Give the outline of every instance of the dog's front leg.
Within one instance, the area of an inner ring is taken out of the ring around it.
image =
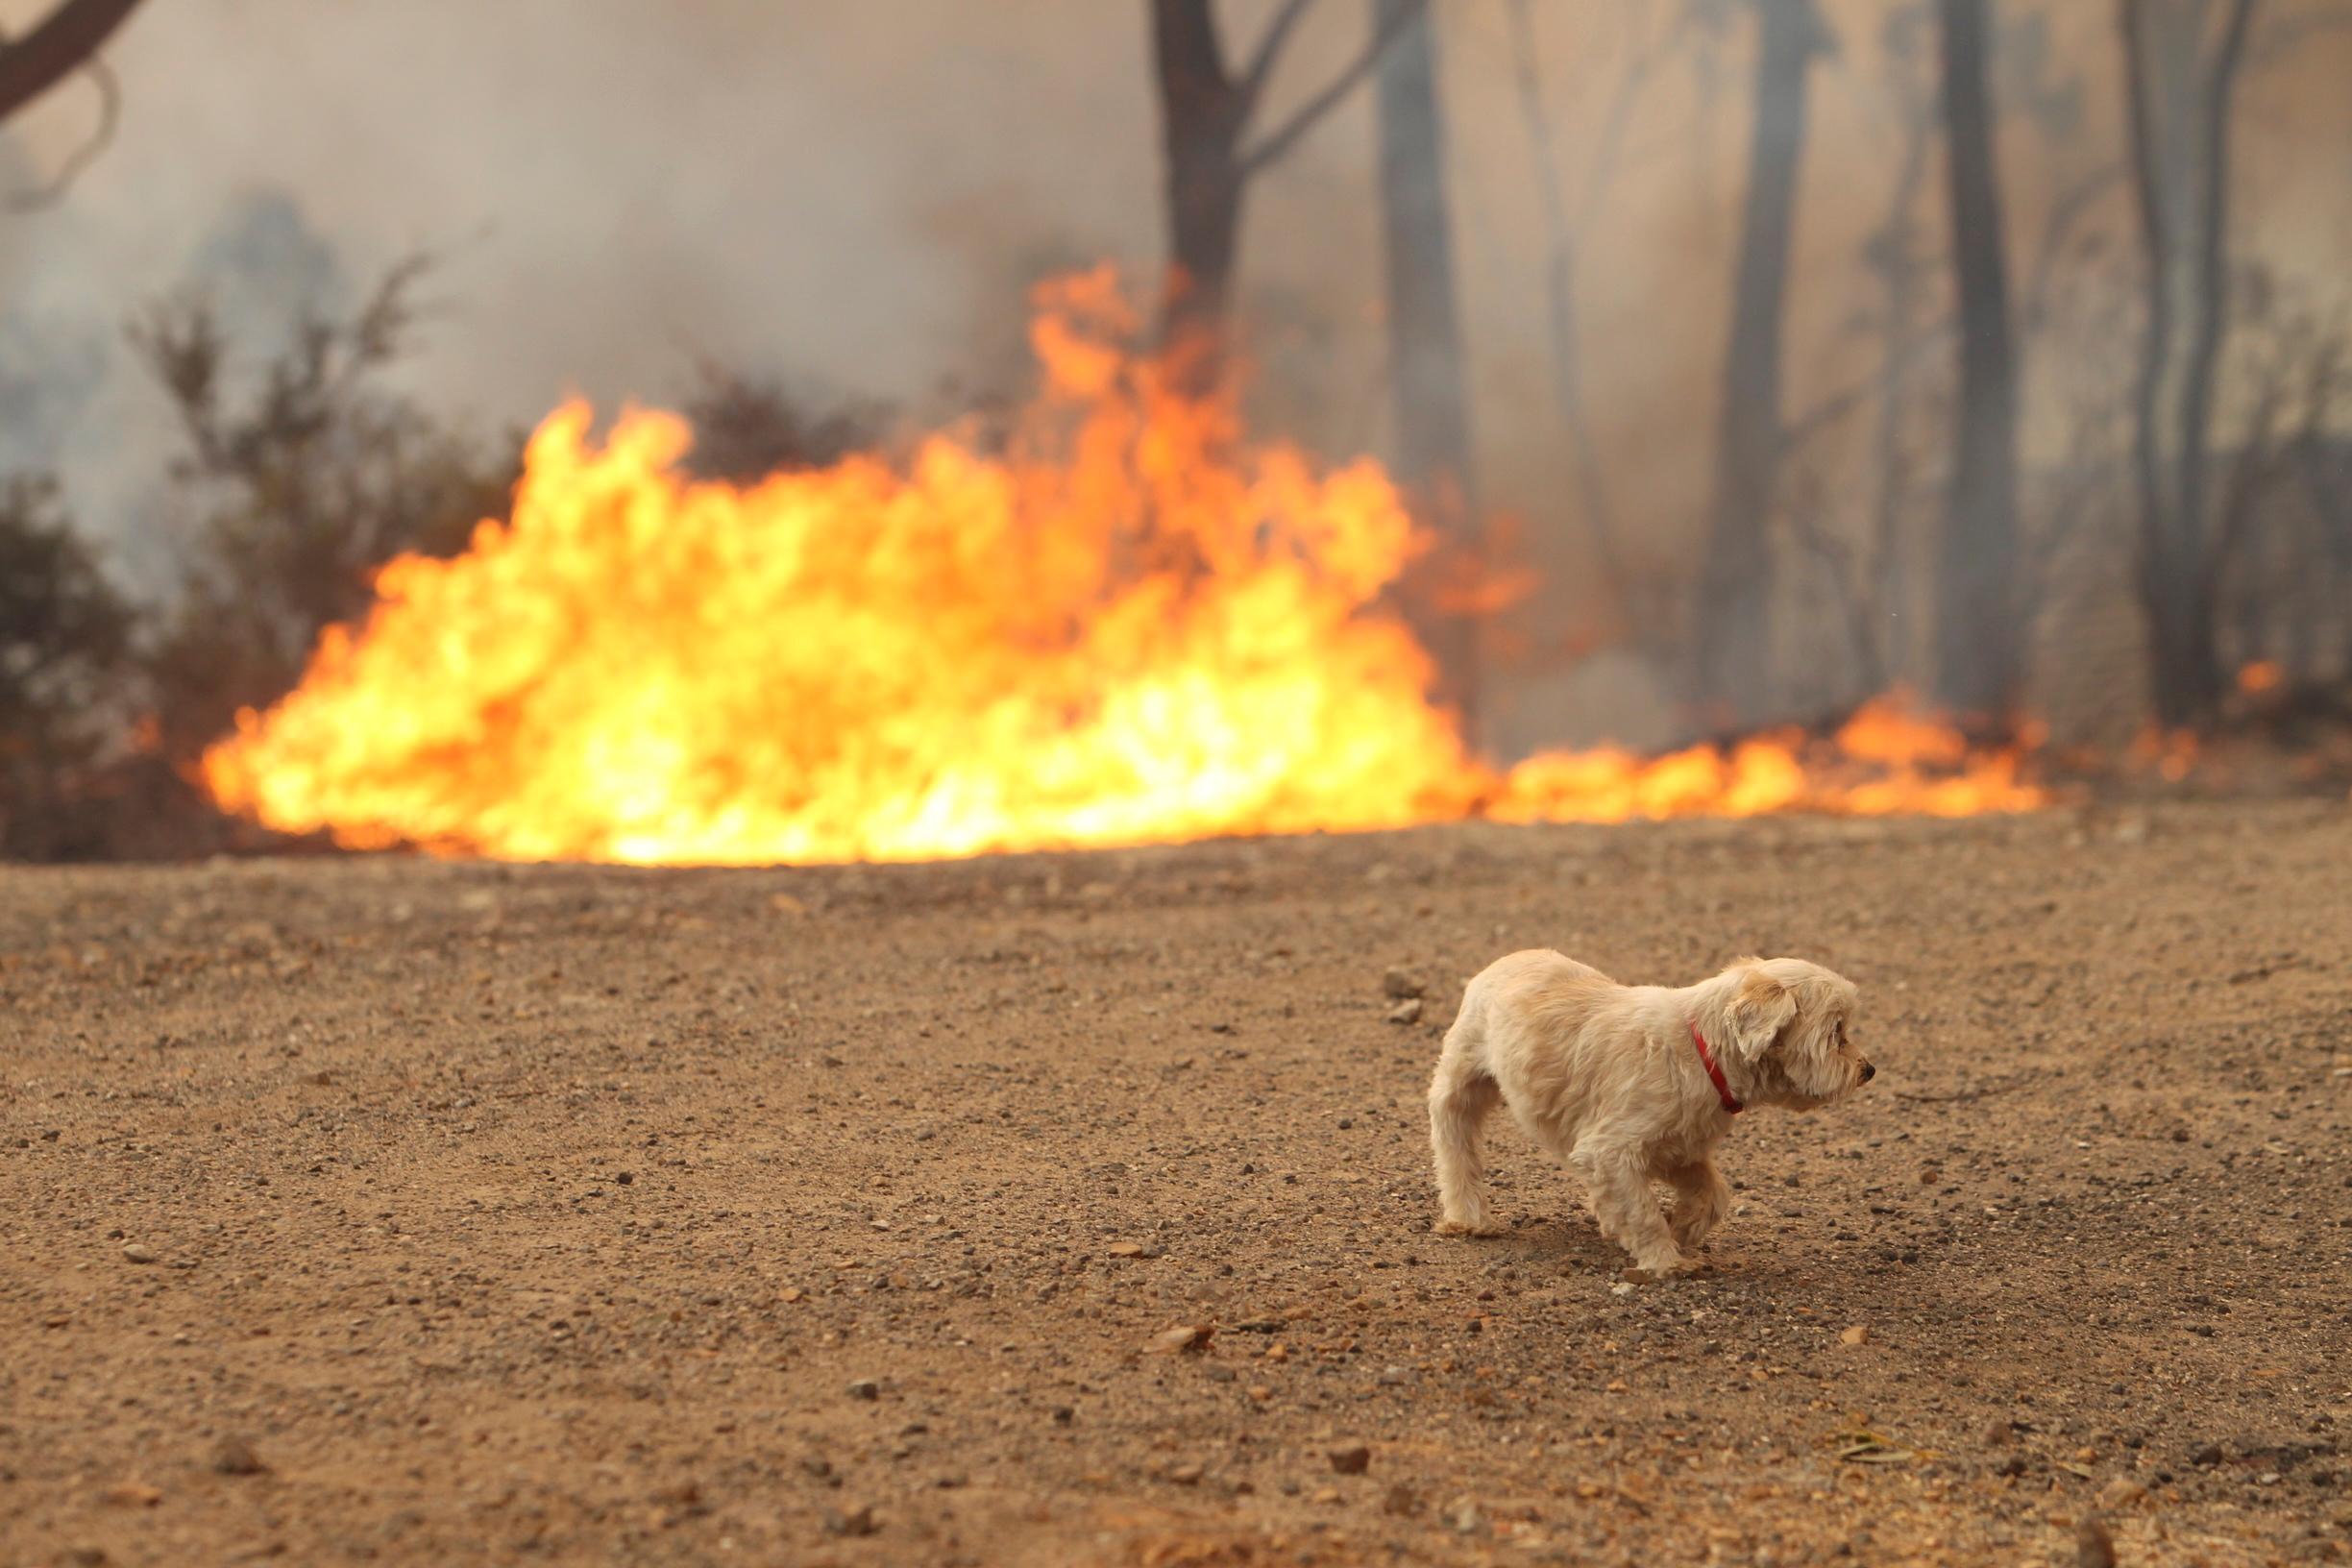
[[[1718,1225],[1730,1204],[1727,1185],[1711,1162],[1703,1160],[1669,1170],[1666,1177],[1677,1192],[1670,1228],[1675,1240],[1686,1252],[1697,1249]]]
[[[1689,1272],[1695,1265],[1683,1257],[1649,1187],[1647,1164],[1636,1151],[1580,1141],[1570,1157],[1586,1187],[1593,1212],[1604,1236],[1629,1252],[1637,1267],[1654,1278]]]

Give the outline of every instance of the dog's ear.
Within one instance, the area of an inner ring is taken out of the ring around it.
[[[1792,992],[1758,967],[1744,969],[1738,989],[1727,1010],[1734,1048],[1745,1062],[1753,1063],[1772,1047],[1783,1030],[1797,1017],[1798,1002]]]

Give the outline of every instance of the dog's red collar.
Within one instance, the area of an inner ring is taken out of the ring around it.
[[[1722,1106],[1727,1114],[1737,1115],[1744,1109],[1744,1103],[1731,1092],[1725,1076],[1698,1027],[1695,1018],[1689,1021],[1690,1033],[1702,1064],[1717,1092]]]

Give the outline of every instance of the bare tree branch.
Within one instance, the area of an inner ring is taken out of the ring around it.
[[[2341,341],[2325,334],[2315,320],[2296,319],[2276,324],[2267,360],[2254,368],[2255,386],[2237,453],[2223,478],[2212,557],[2214,573],[2227,572],[2252,526],[2261,496],[2323,437],[2330,425],[2342,375]],[[2299,405],[2300,418],[2288,417]]]
[[[1546,289],[1556,397],[1568,429],[1582,508],[1601,570],[1612,598],[1624,601],[1629,581],[1616,536],[1612,506],[1582,393],[1580,345],[1576,313],[1575,283],[1579,233],[1567,208],[1556,148],[1536,66],[1536,46],[1527,0],[1512,0],[1508,12],[1514,37],[1513,71],[1522,115],[1536,165],[1539,204],[1547,233]]]
[[[141,0],[66,0],[22,38],[0,49],[0,123],[5,121],[88,61],[135,8]]]
[[[1579,233],[1588,232],[1597,222],[1602,205],[1618,172],[1627,164],[1622,155],[1633,112],[1654,75],[1680,42],[1691,14],[1687,9],[1678,8],[1659,36],[1639,47],[1616,84],[1597,135],[1573,225]],[[1646,7],[1629,6],[1629,22],[1640,25]]]
[[[121,101],[119,84],[103,61],[93,59],[86,63],[85,70],[98,89],[100,97],[100,120],[88,139],[68,156],[46,184],[8,196],[5,206],[8,211],[22,213],[47,208],[61,199],[81,174],[110,145],[119,124]]]
[[[1539,56],[1529,0],[1509,0],[1513,80],[1524,129],[1536,168],[1537,194],[1546,235],[1545,282],[1555,395],[1568,429],[1580,499],[1602,575],[1615,599],[1626,602],[1635,591],[1617,533],[1614,505],[1582,390],[1582,355],[1578,318],[1577,282],[1584,236],[1596,227],[1607,192],[1624,166],[1623,146],[1634,110],[1660,65],[1679,43],[1689,17],[1687,9],[1678,7],[1662,31],[1649,37],[1644,0],[1626,0],[1624,23],[1635,40],[1615,83],[1579,184],[1574,210],[1537,64]]]
[[[2022,323],[2029,333],[2045,322],[2048,313],[2048,294],[2066,247],[2077,227],[2121,179],[2125,166],[2119,160],[2107,160],[2084,174],[2052,201],[2022,292]]]
[[[1427,0],[1410,0],[1386,17],[1385,24],[1377,29],[1360,53],[1323,88],[1295,110],[1290,116],[1240,156],[1238,163],[1244,175],[1253,174],[1281,158],[1370,74],[1394,37],[1423,11]]]
[[[1957,325],[1952,313],[1947,311],[1920,324],[1915,332],[1867,378],[1823,397],[1788,423],[1786,438],[1793,449],[1802,446],[1852,414],[1888,377],[1906,374],[1919,358],[1944,345]],[[2040,326],[2047,316],[2047,295],[2064,244],[2095,205],[2121,177],[2122,164],[2112,161],[2089,172],[2056,199],[2023,293],[2027,327]]]
[[[1275,67],[1291,32],[1314,4],[1316,0],[1286,0],[1284,7],[1268,26],[1237,86],[1241,97],[1244,118],[1253,110]]]
[[[2311,39],[2339,29],[2352,29],[2352,6],[2337,4],[2322,6],[2305,13],[2279,17],[2266,29],[2259,47],[2251,50],[2246,64],[2249,69],[2259,72],[2297,52]]]
[[[1835,393],[1825,395],[1787,424],[1782,436],[1792,454],[1853,413],[1891,378],[1906,376],[1921,358],[1944,346],[1952,335],[1957,322],[1948,311],[1934,320],[1922,323],[1916,331],[1893,346],[1869,375]]]
[[[1810,505],[1791,505],[1783,521],[1799,544],[1819,562],[1835,588],[1847,638],[1858,675],[1858,693],[1865,695],[1882,690],[1887,684],[1885,656],[1877,634],[1875,604],[1864,584],[1870,576],[1857,558],[1858,553],[1847,541],[1833,537],[1815,523]]]

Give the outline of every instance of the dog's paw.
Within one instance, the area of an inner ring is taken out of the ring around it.
[[[1492,1237],[1504,1235],[1507,1228],[1490,1220],[1475,1222],[1440,1219],[1433,1226],[1433,1234],[1481,1237]]]
[[[1654,1261],[1651,1263],[1627,1267],[1622,1276],[1626,1281],[1636,1284],[1651,1284],[1694,1273],[1702,1266],[1698,1261],[1686,1258],[1678,1258],[1668,1261]]]

